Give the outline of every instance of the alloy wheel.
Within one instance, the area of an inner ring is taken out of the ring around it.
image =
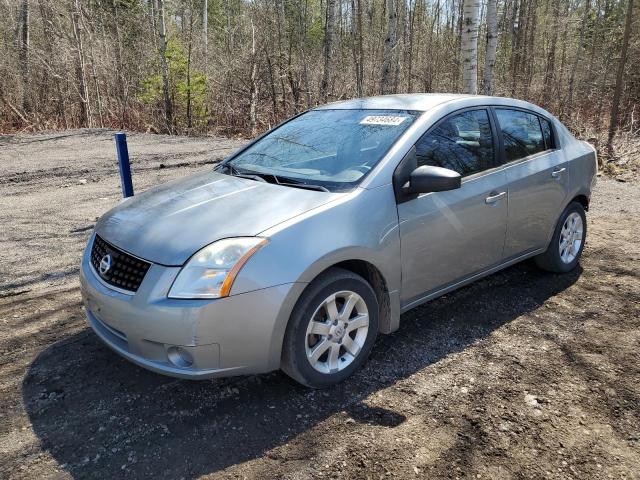
[[[560,258],[564,264],[568,264],[574,261],[579,252],[582,245],[584,228],[582,218],[578,212],[572,212],[566,218],[560,233],[559,244],[559,250]]]
[[[316,371],[327,374],[335,373],[342,370],[352,363],[364,346],[369,328],[369,315],[366,303],[360,295],[352,291],[340,291],[329,296],[317,307],[309,322],[305,337],[305,349],[307,358],[310,364]]]

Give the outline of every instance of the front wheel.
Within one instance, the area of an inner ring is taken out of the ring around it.
[[[295,307],[287,327],[283,347],[282,370],[297,381],[309,387],[320,388],[335,384],[345,379],[357,370],[369,355],[378,331],[378,304],[375,293],[365,279],[354,273],[340,268],[332,268],[313,281],[302,294]]]
[[[586,236],[586,216],[583,206],[577,202],[571,202],[563,212],[557,224],[550,244],[546,252],[540,255],[535,258],[537,265],[542,269],[558,273],[565,273],[574,269],[577,265],[585,244]]]

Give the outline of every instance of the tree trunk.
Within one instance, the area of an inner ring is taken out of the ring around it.
[[[257,118],[256,114],[257,94],[257,59],[256,52],[255,31],[255,27],[251,19],[251,32],[252,36],[251,51],[251,62],[250,85],[250,103],[249,107],[250,133],[253,137],[256,133]]]
[[[363,43],[362,20],[362,0],[352,0],[351,3],[354,14],[352,30],[353,32],[353,52],[356,82],[356,96],[360,98],[363,96],[363,64],[364,60],[363,55]]]
[[[307,109],[312,108],[311,91],[308,68],[308,60],[306,50],[308,26],[308,0],[305,0],[304,5],[303,13],[301,16],[301,30],[303,33],[301,41],[300,39],[299,52],[303,67],[303,75],[305,86],[305,97]],[[256,69],[257,67],[257,60],[256,62]],[[257,83],[256,85],[256,92],[257,90]]]
[[[22,96],[22,108],[27,114],[30,110],[30,103],[29,99],[30,89],[29,53],[30,34],[29,29],[29,5],[28,0],[23,0],[21,7],[21,29],[20,52],[20,63],[23,87]]]
[[[633,12],[633,0],[628,0],[625,27],[621,52],[621,57],[618,66],[616,77],[616,81],[611,111],[608,135],[607,149],[610,156],[613,154],[613,140],[618,126],[619,106],[623,85],[624,73],[628,51]]]
[[[381,94],[387,94],[396,93],[394,85],[394,76],[397,69],[397,54],[396,50],[397,44],[397,9],[396,0],[386,0],[387,26],[387,34],[384,43],[381,86]]]
[[[124,128],[126,123],[128,98],[127,91],[125,87],[125,76],[123,66],[122,55],[123,51],[122,44],[122,36],[120,32],[120,20],[117,0],[112,0],[112,7],[114,12],[113,33],[116,38],[116,43],[114,46],[114,53],[116,61],[116,84],[117,98],[120,108],[120,122],[121,128]]]
[[[69,128],[66,117],[64,98],[62,92],[60,77],[56,72],[58,64],[55,59],[53,34],[50,22],[53,15],[50,5],[45,6],[44,0],[38,0],[39,11],[42,24],[42,30],[45,38],[51,38],[51,42],[45,42],[45,50],[48,60],[48,67],[51,71],[51,77],[52,77],[56,95],[56,114],[61,121],[65,129]]]
[[[580,27],[579,39],[573,64],[571,70],[568,86],[568,95],[566,103],[566,111],[571,114],[573,99],[575,81],[576,71],[578,70],[579,62],[584,59],[582,57],[582,52],[584,45],[584,35],[591,8],[591,0],[587,0],[582,23]]]
[[[167,44],[165,20],[164,4],[164,0],[156,0],[156,9],[158,17],[158,36],[159,34],[158,46],[161,59],[162,76],[163,84],[163,93],[165,112],[166,131],[171,134],[173,131],[173,103],[170,95],[169,74],[169,68],[166,54],[167,48]]]
[[[523,54],[526,49],[525,25],[527,18],[527,4],[525,0],[516,1],[514,3],[513,29],[514,35],[514,46],[512,54],[512,75],[511,96],[516,97],[522,79],[524,75],[523,67],[526,63],[526,59]]]
[[[204,52],[205,74],[209,73],[208,72],[208,0],[204,0],[203,5],[203,14],[202,18],[203,26],[203,34]]]
[[[536,62],[536,53],[535,42],[536,36],[537,0],[530,0],[527,18],[528,29],[527,36],[523,39],[524,47],[524,56],[521,69],[524,73],[524,85],[523,98],[526,99],[529,97],[529,92],[534,74],[534,70]]]
[[[487,0],[487,13],[486,24],[487,22],[485,65],[484,70],[484,91],[485,95],[492,95],[493,91],[493,72],[496,60],[496,55],[498,39],[497,6],[497,0]]]
[[[284,54],[283,43],[284,45],[283,33],[286,34],[287,29],[286,20],[284,0],[276,0],[275,3],[277,23],[277,34],[278,52],[276,66],[277,66],[275,78],[279,80],[281,93],[281,108],[285,115],[288,114],[286,90],[284,79],[285,79],[286,75],[284,64]]]
[[[330,78],[331,80],[331,60],[333,51],[333,47],[335,23],[336,0],[327,0],[326,11],[326,20],[323,55],[324,55],[324,66],[323,75],[320,87],[320,98],[323,103],[327,100]]]
[[[86,47],[87,53],[85,61],[89,63],[90,72],[89,72],[95,93],[95,100],[100,129],[104,127],[102,97],[99,84],[93,47],[93,37],[91,27],[87,25],[81,8],[78,1],[78,23],[81,31],[86,31]],[[91,25],[91,18],[88,24]]]
[[[269,83],[272,105],[272,117],[274,123],[278,122],[277,121],[277,101],[276,82],[273,65],[270,57],[269,52],[265,46],[264,51],[265,57],[267,64],[267,69],[269,76]]]
[[[412,92],[413,70],[414,56],[415,34],[416,4],[414,4],[414,8],[411,8],[411,2],[409,2],[409,11],[407,17],[408,24],[407,33],[407,47],[405,63],[407,66],[407,72],[406,76],[407,84],[407,92]]]
[[[542,97],[542,106],[548,109],[549,97],[553,88],[553,84],[555,80],[555,58],[558,35],[558,31],[560,6],[560,1],[552,0],[553,8],[553,18],[552,31],[553,31],[550,48],[548,53],[543,86]]]
[[[76,52],[76,73],[78,84],[78,88],[80,100],[80,125],[92,128],[93,124],[86,77],[85,57],[83,47],[80,28],[80,22],[79,18],[81,14],[81,8],[78,0],[75,0],[75,11],[72,12],[72,23]]]
[[[478,33],[478,20],[481,2],[478,0],[464,0],[463,13],[463,23],[461,39],[462,74],[463,86],[463,93],[477,95],[477,55]]]
[[[193,26],[194,22],[193,9],[193,5],[190,5],[189,12],[189,36],[187,48],[187,67],[186,72],[187,94],[187,134],[190,135],[193,123],[192,100],[191,70],[192,61],[193,39]]]

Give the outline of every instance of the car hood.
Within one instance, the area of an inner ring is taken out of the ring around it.
[[[219,239],[240,236],[254,236],[269,228],[345,195],[277,185],[211,172],[180,179],[151,189],[127,200],[107,213],[97,222],[95,231],[106,241],[131,254],[155,263],[171,266],[182,265],[198,250]]]

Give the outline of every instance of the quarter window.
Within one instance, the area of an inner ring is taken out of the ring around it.
[[[539,117],[546,149],[549,150],[555,148],[552,131],[551,125],[549,121],[544,118]]]
[[[496,113],[502,133],[506,158],[507,162],[515,160],[529,156],[545,150],[545,144],[538,115],[516,110],[504,109],[495,109]]]
[[[442,167],[456,171],[463,177],[492,167],[494,162],[494,153],[493,138],[488,113],[485,109],[480,110],[470,110],[445,120],[421,138],[416,144],[417,166],[427,165]]]

